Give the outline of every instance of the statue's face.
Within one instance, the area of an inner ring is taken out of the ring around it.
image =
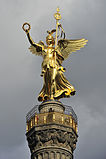
[[[46,41],[47,45],[52,45],[52,47],[55,43],[54,38],[53,36],[49,34],[46,38]]]

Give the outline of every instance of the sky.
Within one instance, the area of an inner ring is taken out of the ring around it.
[[[41,104],[37,101],[37,97],[42,87],[43,81],[41,77],[40,78],[42,58],[32,55],[28,49],[30,45],[24,32],[21,25],[25,22],[29,22],[31,26],[31,30],[30,32],[32,37],[35,42],[39,42],[40,39],[45,42],[45,38],[47,34],[46,31],[55,28],[55,20],[53,16],[58,6],[60,7],[60,11],[62,18],[60,21],[65,31],[67,39],[76,39],[83,38],[88,39],[88,43],[84,48],[77,52],[72,54],[63,64],[66,69],[65,75],[70,82],[76,88],[76,95],[68,99],[61,99],[62,103],[72,106],[78,117],[78,134],[79,136],[76,149],[74,153],[74,159],[106,159],[106,107],[105,109],[106,101],[106,50],[105,52],[106,46],[106,8],[105,10],[106,0],[30,0],[0,0],[0,72],[0,159],[30,159],[30,153],[26,139],[25,133],[26,131],[26,114],[34,105]]]

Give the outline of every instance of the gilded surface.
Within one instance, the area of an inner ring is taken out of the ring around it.
[[[31,130],[32,127],[37,126],[38,126],[46,124],[55,124],[53,123],[66,126],[73,128],[73,129],[76,133],[77,135],[77,124],[74,119],[73,119],[71,115],[67,115],[62,113],[56,112],[50,112],[48,113],[36,114],[28,121],[27,122],[27,133],[30,129]]]
[[[67,59],[69,55],[73,52],[75,52],[86,45],[87,41],[88,40],[83,39],[71,40],[65,39],[65,33],[63,29],[61,23],[60,25],[59,21],[61,18],[61,16],[59,12],[59,10],[57,7],[57,13],[54,14],[54,16],[56,20],[56,29],[54,29],[51,31],[47,31],[48,35],[46,38],[46,41],[47,45],[45,45],[41,40],[39,43],[35,43],[32,39],[29,33],[30,29],[31,29],[30,24],[26,23],[24,23],[22,28],[26,33],[29,41],[31,45],[30,48],[29,48],[32,53],[33,54],[44,57],[43,58],[42,67],[42,71],[41,76],[43,77],[44,81],[43,87],[40,93],[39,94],[38,99],[39,101],[43,101],[51,99],[58,99],[66,97],[68,97],[71,95],[75,95],[75,89],[69,82],[64,75],[65,69],[62,65],[62,62],[66,59]],[[59,32],[61,28],[61,37],[59,40],[58,30]],[[53,35],[55,32],[55,37],[53,37]],[[24,27],[29,27],[27,28]]]

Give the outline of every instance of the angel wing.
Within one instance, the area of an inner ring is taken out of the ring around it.
[[[83,39],[72,40],[64,39],[60,39],[58,42],[58,48],[61,53],[61,54],[64,59],[64,60],[68,58],[69,55],[73,52],[75,52],[86,45],[88,41],[89,40],[87,40],[83,38]]]
[[[44,45],[43,41],[38,42],[40,43],[35,43],[29,47],[29,49],[32,53],[33,54],[40,56],[43,56],[44,54],[44,52],[43,51],[46,46]]]

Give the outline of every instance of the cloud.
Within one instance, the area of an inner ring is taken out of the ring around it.
[[[62,22],[67,38],[71,38],[73,39],[85,37],[88,41],[88,45],[76,53],[73,53],[68,60],[63,63],[66,68],[66,76],[75,87],[77,92],[75,97],[71,97],[70,99],[63,99],[62,102],[73,107],[79,119],[79,135],[77,147],[75,154],[75,159],[82,158],[104,159],[106,155],[105,149],[106,145],[105,137],[106,125],[105,115],[106,117],[105,104],[106,74],[105,70],[106,66],[105,59],[106,59],[105,48],[106,38],[105,34],[106,22],[105,18],[106,12],[105,8],[106,4],[105,0],[91,0],[93,1],[85,0],[70,0],[65,1],[63,0],[56,0],[52,1],[46,0],[45,1],[39,0],[26,1],[20,0],[10,1],[2,0],[0,8],[0,27],[1,25],[0,34],[1,35],[0,42],[1,46],[0,61],[1,66],[0,69],[0,126],[1,130],[0,137],[0,159],[9,158],[31,158],[25,137],[25,129],[26,125],[25,120],[26,113],[35,105],[38,104],[37,96],[42,86],[43,81],[40,76],[42,58],[34,56],[29,52],[28,47],[30,46],[25,34],[22,29],[22,24],[27,21],[31,24],[31,35],[35,42],[43,40],[45,43],[46,31],[55,27],[55,20],[52,15],[56,12],[57,7],[59,4],[62,17],[61,23]]]

